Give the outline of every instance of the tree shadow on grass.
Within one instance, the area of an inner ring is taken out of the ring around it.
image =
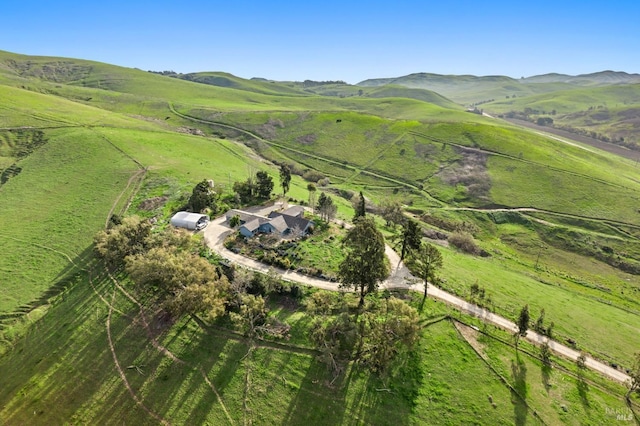
[[[83,268],[91,269],[96,262],[93,258],[93,253],[91,245],[80,253],[59,272],[55,278],[51,280],[50,286],[45,290],[35,299],[18,307],[11,312],[0,313],[0,330],[7,326],[9,326],[15,321],[23,317],[38,308],[51,303],[61,295],[59,302],[65,299],[64,292],[87,277]]]
[[[588,395],[589,393],[589,386],[585,379],[584,374],[580,368],[577,375],[577,380],[576,384],[579,396],[583,407],[587,410],[591,408]]]
[[[409,418],[423,380],[423,374],[418,374],[419,377],[411,377],[410,373],[416,373],[415,363],[420,363],[419,356],[406,355],[406,359],[398,360],[402,365],[382,377],[353,362],[344,366],[344,370],[336,377],[328,370],[327,365],[314,357],[300,386],[300,390],[290,404],[283,425],[298,424],[302,425],[315,424],[328,425],[350,423],[401,425],[409,424]]]
[[[552,371],[552,367],[548,364],[543,362],[541,368],[541,376],[543,385],[545,390],[547,394],[548,395],[551,388],[551,383],[550,383]]]
[[[115,370],[113,357],[108,347],[105,325],[109,309],[94,293],[94,289],[103,296],[112,293],[111,282],[105,277],[93,277],[92,286],[85,281],[70,287],[63,298],[58,299],[42,318],[32,325],[24,337],[16,342],[12,352],[3,356],[0,362],[0,374],[3,384],[0,394],[0,406],[4,407],[4,420],[9,424],[59,424],[67,422],[75,416],[74,422],[99,424],[96,402],[100,401],[100,411],[122,415],[128,411],[129,416],[135,412],[146,418],[146,414],[138,412]],[[110,330],[114,346],[122,352],[123,345],[134,345],[140,350],[146,344],[144,339],[132,340],[124,337],[132,332],[131,319],[137,310],[127,301],[115,300],[116,308],[126,315],[113,312]],[[120,362],[125,370],[132,360],[128,352]],[[128,370],[129,376],[139,375],[132,370]]]
[[[348,377],[344,370],[335,378],[329,371],[326,365],[313,356],[305,375],[301,382],[299,390],[288,406],[282,425],[303,425],[320,424],[327,425],[342,424],[347,407],[345,398],[347,389],[346,383]]]
[[[518,426],[526,424],[528,412],[528,409],[526,401],[527,393],[527,386],[526,379],[527,369],[525,363],[520,357],[518,353],[516,353],[516,362],[511,361],[512,378],[513,378],[512,402],[514,406],[514,423]]]
[[[190,411],[188,418],[191,424],[205,424],[212,421],[216,423],[225,418],[224,412],[228,412],[225,402],[225,391],[227,387],[242,366],[242,359],[247,354],[248,346],[245,342],[239,339],[231,339],[221,334],[210,330],[202,337],[197,347],[193,349],[193,353],[200,354],[195,356],[199,361],[194,364],[193,382],[188,390],[184,394],[184,403],[187,404],[194,395],[201,395]],[[210,418],[211,414],[219,416],[215,421]]]

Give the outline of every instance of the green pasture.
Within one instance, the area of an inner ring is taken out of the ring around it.
[[[497,313],[515,321],[522,306],[528,303],[533,320],[537,317],[541,309],[545,309],[547,323],[553,320],[555,338],[562,341],[570,337],[577,342],[579,346],[603,358],[619,360],[623,365],[630,366],[632,357],[640,344],[639,311],[628,311],[623,306],[619,307],[599,298],[598,293],[568,282],[565,277],[537,273],[534,267],[536,261],[524,265],[495,254],[489,258],[474,257],[443,248],[444,265],[441,273],[445,280],[442,287],[464,297],[470,297],[470,288],[474,283],[485,288],[493,302],[491,306]],[[599,276],[607,267],[602,264]]]
[[[71,262],[91,245],[94,233],[104,225],[110,210],[119,196],[127,187],[128,181],[138,169],[135,163],[101,139],[97,137],[93,131],[81,128],[49,130],[45,133],[49,142],[18,163],[23,170],[0,188],[0,199],[3,207],[0,211],[0,237],[4,254],[0,258],[0,280],[2,284],[0,300],[0,312],[9,312],[35,299],[52,286],[65,270],[73,266]]]
[[[605,407],[621,407],[622,400],[614,394],[622,389],[601,386],[597,376],[587,374],[588,386],[579,388],[576,377],[559,370],[543,373],[540,362],[523,352],[516,355],[513,347],[481,335],[477,338],[488,363],[481,358],[447,320],[425,324],[419,346],[388,374],[381,378],[351,364],[335,379],[318,359],[316,351],[305,345],[310,324],[299,309],[272,304],[273,314],[307,332],[298,334],[294,344],[251,341],[222,328],[202,328],[189,317],[170,325],[146,306],[143,320],[138,307],[121,292],[109,278],[89,264],[90,273],[84,273],[81,281],[66,290],[43,317],[0,360],[3,385],[0,395],[0,419],[4,424],[111,423],[116,419],[138,424],[177,423],[252,424],[425,424],[496,423],[537,424],[533,411],[549,425],[578,418],[582,424],[599,424],[608,417]],[[437,317],[449,311],[442,304],[428,301],[425,316]],[[520,399],[501,379],[500,374],[525,400]],[[143,328],[144,320],[151,324],[152,336]],[[126,290],[128,282],[117,276]],[[511,370],[513,362],[518,362],[518,370]],[[531,353],[535,349],[522,344]]]

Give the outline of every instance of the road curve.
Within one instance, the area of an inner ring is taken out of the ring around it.
[[[211,221],[207,227],[202,231],[206,244],[216,253],[232,262],[256,271],[265,273],[271,270],[275,270],[286,280],[327,290],[338,291],[346,291],[339,287],[339,283],[312,277],[292,271],[275,268],[233,252],[225,248],[223,244],[226,237],[235,231],[227,226],[225,217],[221,216]],[[429,296],[454,306],[464,312],[513,333],[517,331],[515,323],[430,284],[427,289]],[[400,260],[399,256],[388,244],[384,250],[390,261],[392,271],[389,277],[379,287],[390,289],[408,289],[424,293],[424,284],[414,277]],[[566,358],[576,361],[579,356],[580,352],[529,329],[524,339],[536,345],[540,345],[547,342],[551,351]],[[587,367],[599,372],[606,377],[621,383],[631,382],[631,378],[626,374],[587,355],[585,363]],[[277,207],[270,206],[251,209],[253,213],[266,215]]]

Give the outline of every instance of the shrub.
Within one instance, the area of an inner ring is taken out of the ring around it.
[[[304,172],[302,176],[306,181],[316,183],[321,180],[326,178],[325,177],[322,173],[321,173],[315,170],[308,170]]]
[[[449,243],[458,249],[466,253],[476,255],[480,254],[481,250],[477,245],[473,237],[469,234],[465,232],[456,232],[449,235],[448,239]]]

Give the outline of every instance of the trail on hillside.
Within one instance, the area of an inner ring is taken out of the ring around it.
[[[605,180],[581,173],[575,172],[557,167],[548,165],[508,154],[486,148],[468,146],[448,141],[428,135],[424,133],[413,131],[409,131],[409,133],[419,137],[422,137],[433,142],[439,143],[456,147],[463,150],[501,157],[515,161],[528,164],[555,171],[561,173],[573,176],[600,183],[606,185],[632,191],[634,189]]]
[[[429,200],[439,205],[443,205],[442,202],[423,189],[413,184],[388,176],[374,172],[339,161],[300,150],[288,146],[283,144],[265,139],[258,135],[245,129],[224,123],[201,119],[193,117],[180,113],[174,109],[173,105],[169,104],[171,112],[182,118],[209,125],[222,127],[236,131],[246,135],[256,140],[272,146],[304,156],[325,162],[332,165],[348,169],[357,174],[365,174],[412,190],[422,194],[429,198]]]
[[[110,273],[107,274],[114,285],[114,292],[117,288],[123,295],[137,306],[139,310],[139,316],[146,333],[153,347],[165,356],[177,363],[188,367],[199,372],[204,381],[215,395],[230,424],[234,425],[235,423],[229,413],[223,401],[221,396],[209,378],[204,370],[200,365],[194,366],[185,361],[174,354],[167,348],[158,342],[153,333],[145,315],[143,305],[128,292],[126,291],[114,276]]]
[[[499,208],[465,207],[444,207],[440,210],[463,211],[472,211],[485,213],[496,212],[512,212],[535,213],[540,213],[584,220],[600,222],[606,224],[612,225],[624,226],[636,229],[640,229],[640,225],[635,224],[612,219],[602,218],[575,214],[560,212],[532,207],[503,207]],[[638,238],[619,229],[615,228],[635,239]]]
[[[111,321],[113,309],[112,310],[112,305],[115,299],[115,288],[112,294],[112,301],[109,305],[109,309],[106,324],[106,328],[109,348],[111,352],[116,369],[127,390],[137,405],[141,407],[144,411],[164,425],[169,425],[170,423],[162,417],[147,407],[138,397],[132,388],[119,362],[115,349],[111,333]]]

